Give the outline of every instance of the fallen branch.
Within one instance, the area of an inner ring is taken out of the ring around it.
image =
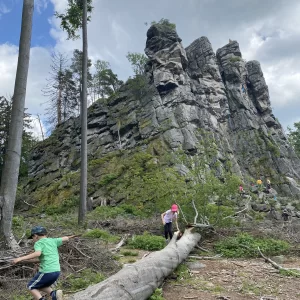
[[[204,228],[208,228],[213,229],[213,226],[209,224],[202,224],[198,223],[194,223],[192,224],[188,224],[188,227],[199,228],[203,229]]]
[[[258,251],[260,254],[265,260],[265,262],[267,262],[271,264],[274,268],[280,271],[281,270],[289,272],[293,275],[298,276],[300,275],[300,269],[298,268],[285,268],[279,265],[275,262],[271,260],[272,259],[266,257],[261,251],[259,247],[258,246]]]
[[[179,204],[177,204],[181,213],[186,224],[188,224],[187,220]]]
[[[187,257],[189,258],[199,260],[216,260],[221,259],[222,255],[218,254],[219,255],[211,256],[195,256],[191,255]]]
[[[26,231],[25,231],[20,239],[17,243],[19,245],[25,236],[26,235]]]
[[[204,252],[210,252],[210,251],[198,245],[197,245],[194,247]]]
[[[127,243],[126,242],[130,235],[129,234],[126,234],[122,237],[121,241],[117,244],[115,248],[110,249],[111,252],[118,252],[123,245]]]
[[[29,206],[34,207],[36,208],[37,206],[29,203],[24,200],[22,201]]]
[[[197,219],[199,214],[197,209],[196,208],[194,201],[195,200],[192,200],[192,204],[196,214],[195,213],[194,221],[195,225],[197,223]]]

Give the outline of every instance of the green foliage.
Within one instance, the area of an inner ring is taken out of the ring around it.
[[[198,222],[205,223],[207,220],[215,226],[231,226],[235,222],[229,218],[225,219],[223,218],[233,214],[233,203],[230,198],[237,193],[237,189],[241,181],[238,177],[231,173],[230,167],[227,163],[223,164],[217,159],[218,153],[218,142],[212,133],[199,130],[199,136],[200,141],[195,155],[191,156],[186,155],[182,150],[177,153],[177,163],[185,165],[190,171],[186,176],[191,179],[185,184],[184,196],[179,203],[189,222],[193,223],[193,218],[195,214],[192,203],[193,201],[199,213]]]
[[[108,184],[120,176],[117,174],[111,173],[113,174],[107,174],[103,176],[99,182],[99,187],[100,187],[104,186]]]
[[[121,252],[121,255],[128,256],[138,256],[138,252],[131,251],[127,250],[125,250]]]
[[[58,214],[56,215],[68,213],[76,207],[78,207],[79,202],[79,198],[77,197],[72,197],[64,200],[58,205],[54,204],[46,206],[45,210],[46,214],[51,215],[53,215]]]
[[[234,258],[249,257],[259,257],[258,246],[262,252],[266,255],[272,256],[273,255],[278,255],[284,253],[289,249],[290,245],[284,241],[267,238],[256,238],[246,233],[241,233],[235,237],[231,237],[227,239],[221,241],[216,244],[215,248],[217,252],[223,254],[224,257]]]
[[[11,119],[12,101],[0,96],[0,113],[1,117],[0,120],[0,183],[1,181],[2,171],[4,163],[5,155],[7,147],[10,121]],[[30,153],[33,148],[37,143],[37,140],[32,135],[29,131],[32,127],[32,120],[29,114],[25,113],[24,116],[23,132],[22,137],[22,144],[20,165],[19,174],[19,178],[26,178],[28,175],[28,166]]]
[[[94,211],[90,213],[90,215],[97,218],[98,219],[104,219],[102,220],[109,219],[113,219],[119,216],[133,216],[146,217],[147,215],[145,212],[137,208],[136,206],[128,204],[123,204],[115,207],[103,206],[96,207]]]
[[[238,56],[233,56],[235,57],[231,57],[230,60],[229,58],[230,62],[234,63],[237,62],[242,61],[242,58]]]
[[[12,295],[12,300],[28,300],[28,295],[26,294],[24,295]]]
[[[14,216],[12,220],[12,226],[15,228],[23,227],[24,223],[24,218],[21,216]]]
[[[79,35],[75,33],[79,30],[78,29],[82,27],[82,14],[83,16],[82,9],[83,11],[82,3],[81,1],[73,0],[68,0],[68,6],[66,11],[64,14],[60,14],[57,12],[55,12],[55,16],[60,19],[61,19],[61,28],[68,33],[68,38],[74,40],[79,38]],[[91,4],[92,4],[92,0],[87,0],[87,10],[88,14],[91,14],[93,8]],[[88,16],[88,21],[90,21],[90,16]]]
[[[296,122],[295,124],[294,122],[294,129],[291,129],[290,127],[286,128],[288,129],[288,139],[290,143],[293,147],[298,156],[300,156],[300,122]]]
[[[130,248],[141,249],[149,251],[155,251],[163,249],[166,246],[164,237],[151,235],[148,233],[144,233],[143,235],[139,235],[135,236],[130,240],[129,239],[128,246]]]
[[[183,190],[182,186],[185,186],[184,178],[179,175],[175,170],[171,168],[161,159],[151,154],[152,150],[152,145],[150,142],[149,147],[149,152],[143,151],[138,148],[134,152],[127,150],[116,153],[108,159],[104,158],[93,162],[93,168],[90,168],[90,174],[92,179],[96,174],[101,174],[101,190],[105,196],[126,201],[125,204],[130,206],[123,205],[118,207],[123,209],[125,214],[130,214],[138,216],[148,215],[154,212],[159,212],[172,204],[174,196],[179,198]],[[158,141],[155,144],[155,151],[160,151],[163,153],[162,147],[158,146]],[[99,212],[103,209],[100,207]],[[118,213],[123,214],[120,210]]]
[[[111,242],[115,242],[118,241],[119,237],[111,235],[110,233],[104,230],[103,230],[96,228],[85,233],[83,236],[89,238],[94,238],[101,239],[105,241]]]
[[[92,83],[93,91],[94,95],[91,96],[93,96],[97,95],[97,96],[102,98],[103,99],[106,97],[110,97],[114,95],[115,95],[120,87],[123,83],[123,81],[119,80],[117,74],[113,73],[113,72],[110,67],[110,63],[106,61],[101,60],[97,60],[95,64],[94,65],[96,70],[94,75],[93,76]]]
[[[65,279],[63,283],[63,286],[66,291],[66,288],[68,292],[75,292],[79,290],[84,289],[91,285],[96,284],[104,280],[105,276],[100,273],[94,271],[90,269],[86,269],[76,274],[72,274]]]
[[[136,76],[141,75],[143,75],[145,72],[145,67],[148,61],[148,59],[145,55],[140,53],[136,53],[128,52],[128,53],[126,57],[131,64],[134,72]]]
[[[162,288],[157,288],[148,300],[166,300],[163,296]]]
[[[128,86],[130,91],[134,97],[134,98],[138,100],[146,95],[149,95],[150,91],[150,87],[148,83],[147,79],[145,75],[137,75],[133,78],[129,78],[126,83]]]
[[[177,276],[177,280],[181,280],[191,278],[191,276],[188,268],[186,264],[183,263],[181,264],[176,268],[174,272]]]
[[[99,206],[90,214],[94,217],[98,217],[97,218],[105,220],[106,219],[115,218],[118,216],[123,214],[124,212],[124,210],[118,207],[100,206]]]
[[[277,145],[273,144],[270,140],[267,140],[266,146],[267,150],[274,154],[276,157],[280,157],[280,151]]]
[[[280,274],[288,277],[292,277],[299,278],[300,276],[300,272],[296,270],[290,270],[280,269],[279,272]]]
[[[153,21],[152,20],[151,25],[158,25],[165,26],[173,30],[176,30],[176,25],[175,23],[171,23],[168,19],[162,18],[160,21],[156,22],[157,21]]]

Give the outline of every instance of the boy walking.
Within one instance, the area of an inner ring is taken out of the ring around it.
[[[71,238],[75,237],[76,235],[71,236],[67,236],[59,238],[48,238],[46,229],[41,226],[37,226],[31,229],[31,236],[28,238],[32,238],[34,242],[34,252],[28,255],[13,259],[14,264],[21,262],[21,261],[39,259],[40,265],[39,271],[32,279],[27,286],[35,300],[46,300],[46,298],[41,296],[41,291],[52,297],[52,300],[63,300],[63,294],[61,290],[52,290],[51,285],[56,282],[60,274],[60,268],[58,248],[62,243],[67,241]]]

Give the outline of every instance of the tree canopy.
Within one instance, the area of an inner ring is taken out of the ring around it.
[[[294,129],[290,129],[292,128],[288,127],[288,139],[291,144],[294,148],[295,151],[298,156],[300,156],[300,122],[296,122],[295,124],[294,122]]]
[[[68,34],[68,38],[73,40],[78,38],[79,37],[78,32],[77,34],[78,29],[82,27],[82,4],[83,6],[82,0],[68,0],[68,6],[66,11],[64,14],[60,14],[57,12],[55,12],[55,16],[60,19],[61,19],[61,28],[67,32]],[[93,8],[92,5],[92,0],[87,0],[87,10],[88,14],[91,14]],[[91,21],[91,16],[89,15],[87,19],[87,21]]]
[[[127,56],[126,57],[131,64],[134,72],[136,76],[139,75],[143,75],[145,72],[145,66],[148,61],[148,59],[145,55],[140,53],[136,53],[128,52]]]

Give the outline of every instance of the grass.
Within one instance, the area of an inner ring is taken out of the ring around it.
[[[163,297],[162,288],[157,288],[148,300],[167,300]]]
[[[59,285],[60,288],[62,288],[68,292],[75,292],[79,290],[87,288],[90,285],[96,284],[104,280],[106,278],[103,274],[96,272],[90,269],[86,269],[76,274],[72,274],[61,283]]]
[[[280,269],[279,272],[279,274],[286,276],[291,277],[299,278],[300,276],[300,272],[296,270],[288,270]]]
[[[128,256],[138,256],[138,252],[136,252],[128,250],[123,250],[125,251],[121,251],[121,255]]]
[[[90,230],[83,235],[83,237],[92,238],[97,239],[95,238],[101,239],[108,242],[117,242],[119,239],[119,237],[114,235],[112,235],[108,232],[97,228],[95,229]]]

